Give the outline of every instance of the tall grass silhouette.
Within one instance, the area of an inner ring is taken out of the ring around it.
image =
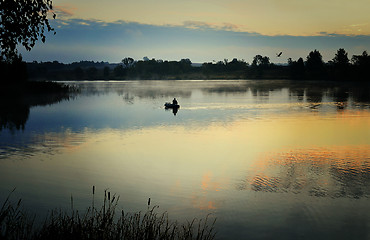
[[[71,195],[71,211],[61,210],[63,209],[52,210],[40,226],[35,226],[33,217],[23,211],[21,207],[21,199],[16,205],[9,200],[10,194],[6,199],[0,211],[0,239],[89,239],[132,239],[136,240],[167,239],[196,239],[203,240],[214,239],[216,234],[214,226],[217,219],[211,221],[208,214],[205,219],[195,219],[181,223],[170,220],[168,212],[160,213],[156,211],[158,206],[150,207],[150,199],[148,202],[148,210],[144,213],[140,212],[132,213],[126,213],[122,210],[117,210],[119,199],[120,197],[105,190],[102,204],[98,209],[95,205],[95,185],[93,189],[92,205],[82,212],[75,209],[73,205],[73,198]]]

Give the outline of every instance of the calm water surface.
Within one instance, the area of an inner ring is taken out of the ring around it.
[[[53,104],[35,104],[25,107],[13,106],[18,116],[2,124],[0,134],[0,197],[1,203],[13,188],[17,188],[12,198],[23,198],[24,207],[41,215],[56,207],[69,208],[71,194],[76,208],[84,209],[91,204],[91,189],[94,184],[98,193],[97,197],[103,197],[104,188],[121,196],[120,207],[127,212],[147,210],[147,199],[151,197],[151,204],[160,206],[159,211],[168,211],[171,218],[181,221],[211,214],[211,218],[217,217],[216,227],[218,239],[370,239],[370,86],[335,85],[304,82],[264,81],[134,81],[129,82],[68,82],[81,88],[81,93]],[[181,107],[176,114],[163,108],[164,102],[171,101],[173,97],[178,98]]]

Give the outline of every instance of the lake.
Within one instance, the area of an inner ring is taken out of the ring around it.
[[[119,207],[127,212],[146,211],[148,198],[151,198],[151,206],[159,205],[159,212],[168,211],[170,219],[181,221],[207,217],[216,218],[217,239],[370,239],[370,85],[335,84],[311,82],[226,80],[222,81],[145,81],[65,82],[80,88],[80,93],[48,102],[44,98],[41,104],[29,96],[2,113],[2,123],[0,133],[0,204],[16,186],[12,199],[22,198],[24,208],[41,216],[55,208],[69,209],[72,194],[75,208],[83,210],[91,204],[93,184],[97,189],[96,199],[102,199],[105,189],[120,196]],[[181,106],[178,111],[166,110],[163,105],[176,97]]]

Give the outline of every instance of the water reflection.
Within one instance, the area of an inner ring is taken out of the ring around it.
[[[131,102],[134,97],[154,99],[177,96],[181,98],[191,98],[193,94],[200,90],[204,94],[231,95],[244,95],[250,91],[252,97],[269,98],[273,92],[278,92],[287,89],[289,97],[296,97],[294,100],[305,101],[313,103],[319,103],[329,98],[333,101],[338,102],[345,102],[350,100],[361,103],[370,103],[370,87],[366,83],[362,85],[347,83],[313,82],[299,81],[264,80],[254,81],[243,80],[237,81],[230,80],[225,81],[209,81],[141,81],[109,82],[65,82],[79,87],[84,95],[92,95],[107,94],[113,92],[130,99]]]
[[[20,129],[24,130],[26,122],[27,122],[30,110],[29,106],[18,101],[15,101],[11,100],[8,104],[8,100],[6,100],[0,99],[0,131],[4,129],[9,129],[12,133],[16,130],[20,130]]]
[[[0,96],[0,132],[4,129],[8,129],[12,132],[19,130],[24,130],[30,113],[30,108],[37,106],[44,106],[59,103],[66,100],[70,100],[70,95],[66,93],[59,94],[34,94],[22,95],[24,94],[16,95],[4,95]]]
[[[58,207],[69,206],[71,192],[75,199],[83,199],[78,203],[82,210],[91,203],[90,186],[94,185],[99,189],[107,188],[121,196],[125,212],[146,210],[148,198],[175,219],[189,219],[203,216],[211,212],[218,218],[220,238],[244,239],[248,237],[255,239],[272,238],[295,239],[305,237],[313,239],[328,239],[342,235],[344,225],[350,222],[351,236],[365,236],[368,232],[369,216],[364,213],[369,211],[368,199],[370,194],[369,124],[370,114],[369,88],[365,86],[336,85],[299,82],[260,81],[134,81],[126,82],[69,83],[81,86],[81,93],[70,101],[62,101],[57,104],[24,108],[16,107],[24,118],[12,128],[25,130],[11,132],[4,129],[0,132],[0,198],[5,196],[13,187],[17,188],[25,202],[30,202],[29,210],[46,211]],[[171,112],[164,112],[163,103],[177,96],[181,102],[181,111],[174,117]]]
[[[171,111],[172,112],[175,117],[177,113],[179,109],[180,108],[171,108],[165,107],[166,112],[167,111]]]
[[[22,139],[18,139],[20,138],[19,134],[11,133],[13,134],[8,134],[4,133],[0,139],[0,159],[4,159],[11,158],[13,155],[19,159],[25,159],[30,158],[41,155],[51,156],[62,153],[62,152],[71,150],[76,149],[82,144],[86,143],[86,138],[90,136],[91,130],[86,129],[82,132],[74,132],[70,129],[65,129],[61,128],[58,132],[32,133],[33,134],[25,133],[22,134]]]
[[[355,147],[349,146],[343,146],[324,148],[293,150],[285,152],[268,154],[258,161],[255,175],[246,177],[237,187],[239,191],[248,189],[259,192],[291,193],[298,194],[306,194],[310,196],[319,197],[342,198],[342,197],[357,198],[370,198],[370,150],[368,145]]]
[[[169,107],[165,106],[165,110],[167,111],[171,111],[172,112],[175,117],[177,113],[178,112],[180,107]]]
[[[119,81],[105,81],[103,82],[95,81],[93,82],[64,82],[68,84],[75,86],[81,90],[81,94],[86,95],[104,95],[112,93],[116,93],[121,96],[125,99],[129,98],[131,101],[135,98],[144,98],[153,99],[165,97],[170,98],[176,96],[183,98],[189,98],[191,95],[191,90],[187,87],[181,87],[187,85],[182,83],[181,85],[182,81]]]
[[[130,81],[126,82],[65,82],[78,87],[81,91],[79,98],[106,96],[112,99],[111,93],[115,93],[122,97],[123,104],[135,106],[139,111],[141,103],[146,103],[142,107],[152,107],[154,102],[159,108],[167,98],[178,97],[183,100],[185,109],[221,109],[230,108],[242,110],[253,108],[252,104],[258,103],[263,104],[269,103],[271,108],[279,111],[279,106],[275,104],[296,103],[288,108],[290,109],[300,107],[298,103],[302,103],[301,110],[305,108],[311,111],[324,112],[335,109],[339,111],[346,109],[370,109],[370,87],[366,85],[358,85],[331,83],[321,83],[282,81]],[[49,105],[65,100],[69,100],[71,96],[54,94],[41,96],[2,96],[0,100],[0,130],[9,129],[13,131],[26,129],[31,107]],[[71,108],[75,108],[79,103],[75,101]],[[176,108],[172,110],[173,114],[177,114]]]

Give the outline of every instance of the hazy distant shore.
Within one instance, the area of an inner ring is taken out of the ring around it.
[[[96,62],[92,61],[83,61],[66,64],[55,61],[51,62],[37,62],[27,63],[27,70],[29,79],[40,81],[51,80],[55,81],[76,80],[188,80],[197,79],[201,80],[214,79],[278,79],[301,80],[320,80],[343,81],[368,81],[370,65],[370,57],[365,50],[362,55],[353,55],[350,61],[344,49],[339,49],[334,59],[326,63],[322,61],[321,54],[316,50],[310,52],[305,62],[301,57],[296,61],[289,58],[287,64],[275,64],[270,62],[270,58],[266,56],[256,55],[251,64],[235,58],[230,61],[226,59],[224,61],[200,63],[192,63],[190,59],[182,59],[179,61],[166,61],[153,59],[139,60],[137,61],[131,58],[124,58],[121,63]]]

